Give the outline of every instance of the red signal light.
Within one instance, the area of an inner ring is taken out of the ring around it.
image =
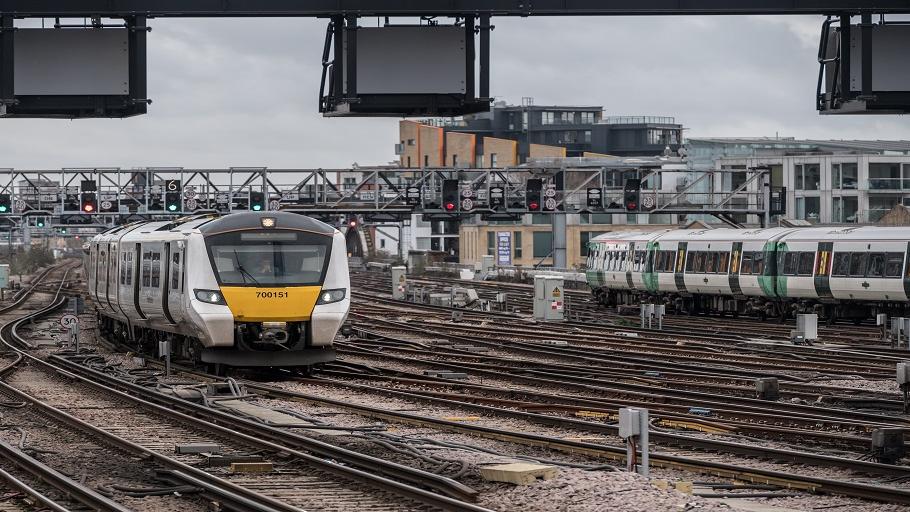
[[[626,209],[629,210],[635,210],[637,207],[637,203],[635,202],[630,202],[626,203]]]
[[[85,204],[83,208],[85,212],[93,212],[95,208],[94,207],[92,204]]]
[[[529,210],[538,210],[540,206],[539,203],[535,202],[531,202],[528,206]]]
[[[447,202],[446,204],[445,202],[445,209],[448,211],[454,211],[456,207],[455,203],[451,202]]]

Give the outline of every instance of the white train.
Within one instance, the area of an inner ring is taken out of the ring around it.
[[[832,322],[836,318],[864,319],[881,312],[906,316],[910,310],[910,227],[863,227],[673,230],[642,232],[608,233],[594,238],[589,245],[587,279],[595,296],[606,305],[662,301],[679,312],[694,313],[704,311],[738,314],[745,313],[785,318],[796,312],[815,312]]]
[[[249,212],[223,216],[194,216],[171,221],[140,222],[117,227],[94,237],[88,245],[85,262],[89,291],[97,306],[101,331],[154,352],[160,341],[170,340],[174,353],[200,362],[233,366],[307,367],[335,359],[333,340],[350,310],[350,285],[344,236],[331,226],[304,216],[279,212]]]

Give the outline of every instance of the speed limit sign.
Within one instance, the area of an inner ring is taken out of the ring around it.
[[[62,327],[66,328],[70,328],[76,325],[78,325],[79,321],[77,316],[72,314],[67,314],[60,317],[59,322]]]

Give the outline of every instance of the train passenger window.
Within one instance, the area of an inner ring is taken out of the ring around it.
[[[887,253],[886,258],[885,273],[885,277],[890,278],[897,278],[901,277],[901,271],[903,267],[904,253]]]
[[[664,251],[656,251],[656,259],[654,267],[654,272],[663,272],[665,264],[666,252]]]
[[[799,261],[799,252],[789,252],[783,254],[784,258],[783,275],[796,275]]]
[[[742,255],[742,260],[740,264],[740,275],[748,275],[752,274],[753,262],[753,257],[751,252],[744,252]]]
[[[142,287],[149,287],[151,282],[151,252],[144,252],[142,258]]]
[[[884,253],[871,253],[868,258],[869,262],[868,267],[867,276],[873,278],[880,278],[884,276],[885,264],[885,257]]]
[[[851,263],[850,261],[849,275],[852,277],[864,277],[866,272],[867,254],[865,253],[852,253]]]
[[[800,252],[798,262],[797,274],[801,276],[811,276],[813,273],[813,269],[815,256],[815,252]]]
[[[689,251],[686,258],[685,269],[686,272],[693,272],[695,267],[695,253]]]
[[[728,272],[730,261],[730,253],[724,252],[719,253],[719,263],[717,269],[718,273],[727,274]]]
[[[708,253],[703,251],[697,251],[696,256],[695,273],[706,273],[706,265]]]
[[[757,251],[753,253],[753,264],[752,273],[755,275],[763,275],[764,271],[764,264],[765,256],[762,251]]]
[[[666,272],[670,273],[674,272],[675,266],[675,253],[671,250],[666,251],[667,257],[666,255],[665,270]]]
[[[173,254],[172,261],[172,270],[171,283],[170,288],[173,290],[179,290],[180,264],[180,253],[178,252]]]
[[[834,256],[831,275],[834,276],[844,277],[848,274],[850,266],[850,253],[835,253]]]
[[[706,252],[704,257],[705,261],[704,272],[707,273],[714,273],[716,266],[716,253],[712,252]]]
[[[152,264],[151,262],[151,287],[158,288],[160,287],[161,261],[160,262],[161,253],[157,252],[153,252],[151,255]]]

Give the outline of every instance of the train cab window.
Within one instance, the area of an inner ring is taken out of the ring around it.
[[[831,273],[832,277],[845,277],[848,275],[850,267],[850,253],[835,253],[834,256]]]
[[[901,271],[903,267],[904,254],[899,252],[895,253],[886,253],[885,278],[897,278],[901,277]]]
[[[850,261],[849,274],[852,277],[864,277],[866,272],[867,254],[865,253],[853,253]]]
[[[800,252],[799,255],[797,274],[801,276],[811,276],[813,273],[813,268],[815,256],[815,252]]]
[[[740,275],[748,275],[752,274],[753,264],[753,257],[751,252],[744,252],[742,255],[742,260],[740,264]]]
[[[868,258],[868,266],[867,277],[874,278],[880,278],[884,276],[885,266],[885,253],[871,253]]]

